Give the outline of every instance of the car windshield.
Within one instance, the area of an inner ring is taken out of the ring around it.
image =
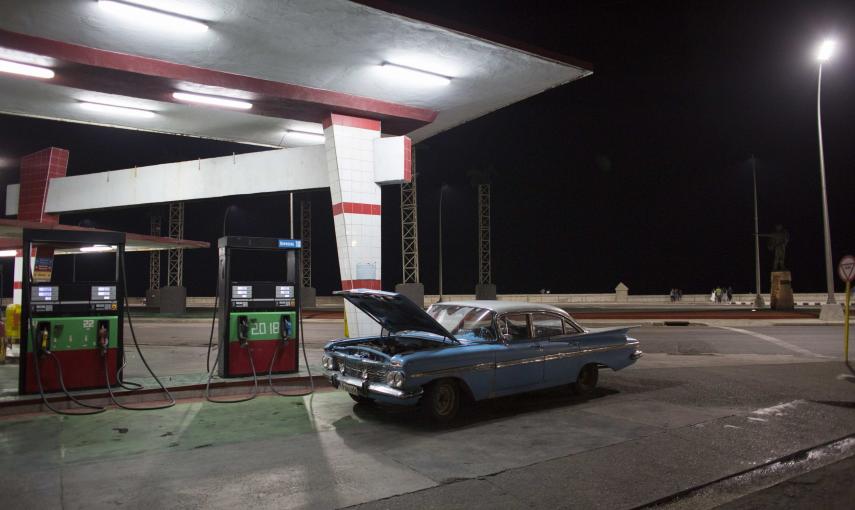
[[[466,306],[442,305],[432,305],[426,312],[461,342],[472,342],[495,341],[496,337],[493,324],[495,312],[481,308]]]

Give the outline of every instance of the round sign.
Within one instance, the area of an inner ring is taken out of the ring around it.
[[[855,278],[855,257],[848,255],[843,257],[840,261],[838,265],[838,274],[841,279],[845,282],[852,282]]]

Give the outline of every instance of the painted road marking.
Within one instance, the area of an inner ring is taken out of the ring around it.
[[[724,326],[714,326],[718,328],[748,335],[774,344],[780,347],[805,356],[812,357],[831,359],[831,357],[815,353],[782,340],[768,335],[743,329]]]

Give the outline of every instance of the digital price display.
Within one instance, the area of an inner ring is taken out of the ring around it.
[[[31,288],[31,301],[36,302],[57,302],[59,299],[59,287],[53,286],[37,286]]]
[[[276,285],[276,299],[289,299],[294,297],[295,293],[295,286],[282,286]]]
[[[91,286],[91,301],[116,301],[116,286]]]
[[[234,285],[232,288],[232,300],[241,300],[252,299],[253,292],[252,291],[252,286]]]

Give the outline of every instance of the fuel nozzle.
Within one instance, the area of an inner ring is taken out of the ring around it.
[[[42,355],[50,352],[50,327],[49,323],[40,323],[38,327],[37,354]]]
[[[284,343],[282,344],[287,344],[290,339],[292,335],[292,324],[288,316],[284,314],[280,316],[280,326],[279,330],[280,334],[280,340]]]
[[[106,356],[109,346],[109,330],[106,321],[100,321],[98,326],[97,335],[97,344],[100,352],[102,356]]]
[[[238,319],[237,330],[238,340],[240,345],[243,346],[247,345],[248,342],[249,330],[248,318],[245,316],[239,316]]]

